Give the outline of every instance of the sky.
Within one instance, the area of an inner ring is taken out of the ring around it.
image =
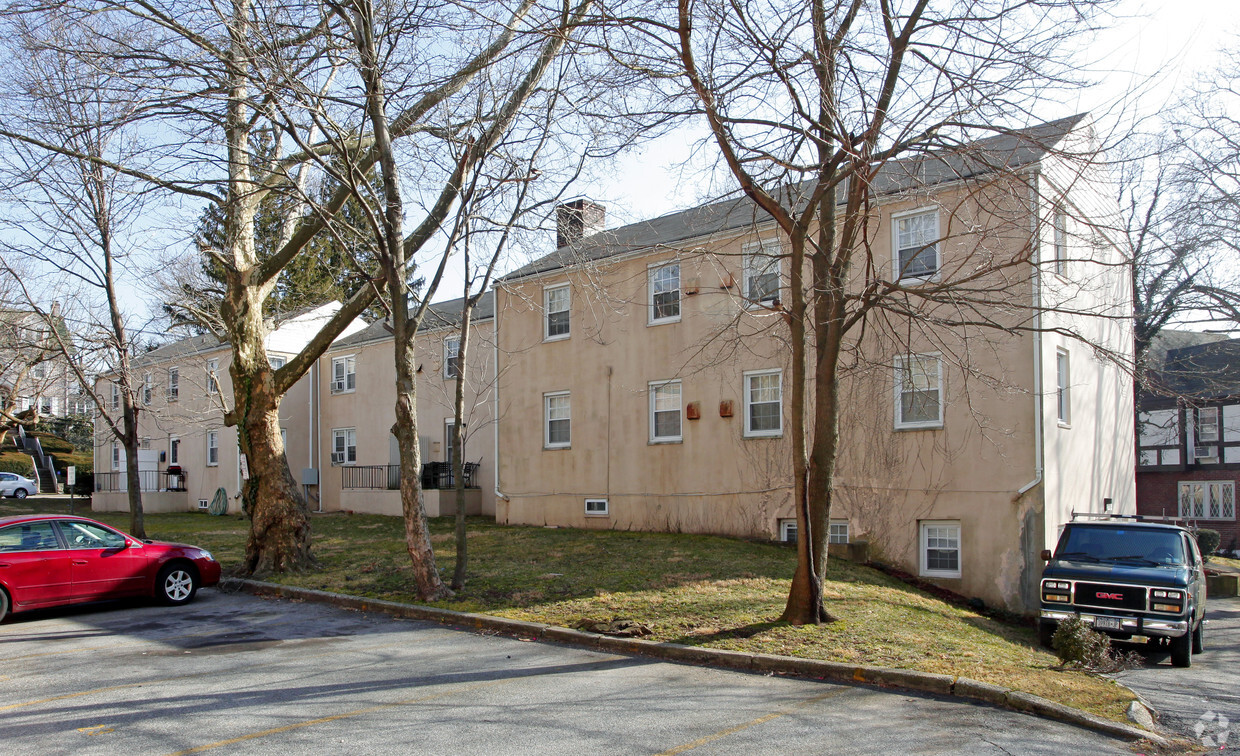
[[[1098,34],[1082,52],[1089,64],[1086,75],[1100,83],[1061,103],[1048,103],[1040,116],[1046,121],[1086,111],[1096,113],[1112,110],[1134,87],[1147,87],[1147,92],[1131,104],[1147,114],[1157,111],[1191,83],[1199,71],[1212,69],[1219,50],[1230,35],[1240,34],[1240,3],[1235,0],[1127,0],[1119,5],[1114,25]],[[582,185],[580,193],[607,206],[609,228],[658,216],[695,205],[701,198],[700,193],[683,182],[681,166],[686,152],[686,134],[677,133],[649,145],[630,156],[603,180]]]

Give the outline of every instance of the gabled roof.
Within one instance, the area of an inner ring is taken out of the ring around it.
[[[679,242],[748,227],[770,221],[770,216],[741,193],[726,199],[594,234],[573,245],[563,247],[502,277],[500,281],[511,281],[587,262],[663,246],[673,246]],[[880,169],[873,183],[874,192],[883,195],[951,182],[998,171],[1016,169],[1036,163],[1058,142],[1087,118],[1085,113],[1020,130],[985,138],[972,143],[886,163]],[[801,191],[810,191],[811,181],[789,187],[790,198],[799,203]]]
[[[1190,400],[1214,400],[1240,397],[1240,339],[1228,339],[1224,338],[1168,350],[1161,370],[1155,371],[1151,378],[1151,390],[1143,393],[1142,401],[1171,396],[1182,397]]]
[[[427,332],[460,325],[465,298],[456,299],[430,305],[419,327],[419,332]],[[370,324],[367,328],[333,342],[331,349],[353,346],[393,337],[387,318]],[[493,319],[495,314],[493,292],[487,290],[479,300],[471,317],[471,322],[477,323]]]

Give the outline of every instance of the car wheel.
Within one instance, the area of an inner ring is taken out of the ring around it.
[[[1191,655],[1193,640],[1193,632],[1186,632],[1184,635],[1170,640],[1171,663],[1174,667],[1187,668],[1191,666]]]
[[[28,494],[25,488],[20,488],[15,489],[14,494],[15,497],[20,500],[26,498]]]
[[[0,623],[4,620],[8,613],[9,609],[9,601],[7,593],[4,589],[0,588]]]
[[[1047,649],[1053,649],[1053,637],[1057,628],[1056,624],[1045,622],[1040,622],[1038,628],[1038,636],[1040,644]]]
[[[156,583],[156,598],[165,604],[174,605],[184,604],[192,600],[198,588],[198,577],[195,571],[183,564],[174,563],[166,566],[159,573]]]
[[[1192,634],[1192,654],[1202,654],[1205,649],[1205,618],[1203,617],[1199,622]]]

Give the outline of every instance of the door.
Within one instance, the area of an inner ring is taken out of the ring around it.
[[[120,533],[95,523],[73,520],[59,521],[59,527],[68,544],[71,568],[72,596],[75,601],[87,601],[147,594],[150,583],[147,573],[147,562],[141,542],[132,541]]]
[[[58,541],[52,521],[35,521],[10,525],[0,530],[0,582],[8,589],[15,609],[19,610],[68,603],[71,599],[71,571],[69,554]]]

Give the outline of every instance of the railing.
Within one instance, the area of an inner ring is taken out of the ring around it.
[[[342,474],[342,488],[347,489],[363,489],[398,490],[400,486],[400,465],[379,465],[365,466],[345,465],[340,467]]]
[[[399,490],[400,485],[400,465],[341,466],[342,480],[342,488],[347,489]],[[430,462],[422,466],[421,481],[423,489],[434,490],[449,490],[456,487],[451,464],[446,462]],[[465,488],[478,488],[476,480],[479,463],[464,463]]]
[[[165,470],[140,470],[138,473],[140,486],[139,490],[143,492],[176,491],[186,491],[186,474],[182,472],[169,472]],[[99,492],[123,492],[128,490],[127,471],[114,471],[112,472],[95,472],[94,477],[94,491]]]

